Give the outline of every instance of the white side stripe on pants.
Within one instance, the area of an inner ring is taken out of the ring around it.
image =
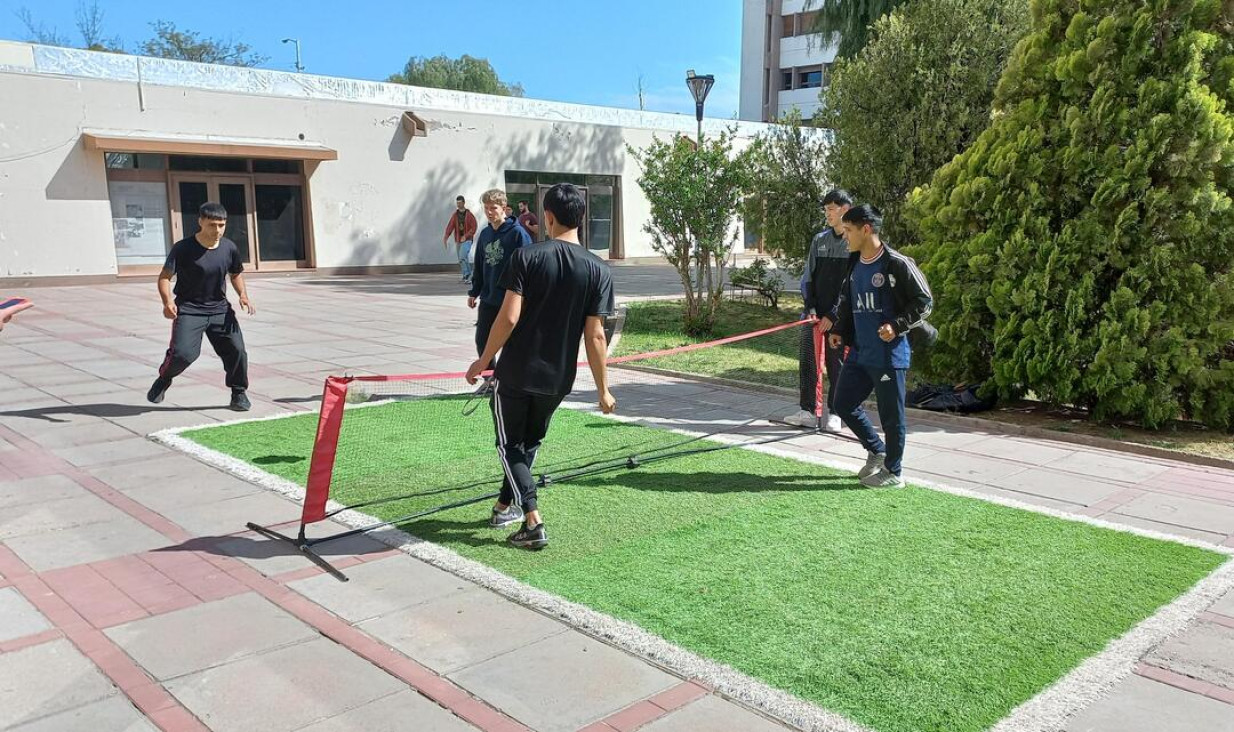
[[[495,408],[498,437],[498,445],[497,449],[504,473],[512,488],[515,504],[521,508],[523,504],[520,491],[507,459],[506,452],[507,439],[504,422],[504,417],[498,390],[498,382],[494,378],[493,385],[493,400]]]

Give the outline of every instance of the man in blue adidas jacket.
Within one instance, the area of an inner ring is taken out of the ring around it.
[[[933,306],[929,285],[913,260],[881,242],[882,214],[874,207],[865,203],[844,213],[841,225],[850,253],[849,277],[842,289],[832,318],[823,318],[822,327],[831,330],[829,340],[831,347],[849,346],[835,394],[835,410],[868,451],[868,461],[858,474],[863,484],[872,487],[903,487],[901,472],[906,436],[905,409],[905,379],[911,358],[908,331],[923,326]],[[878,436],[861,405],[871,392],[875,393],[886,442]]]

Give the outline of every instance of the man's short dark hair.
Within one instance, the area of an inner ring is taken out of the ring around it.
[[[883,216],[881,211],[873,205],[867,204],[862,204],[851,208],[843,215],[841,220],[846,223],[850,223],[859,226],[870,225],[874,233],[880,233],[883,220]]]
[[[465,199],[463,195],[459,195],[457,196],[456,197],[456,202],[464,202],[465,204]]]
[[[833,204],[839,206],[852,206],[854,202],[850,193],[843,189],[834,189],[827,193],[823,200],[824,206]]]
[[[545,194],[543,203],[545,212],[551,212],[560,224],[568,229],[577,229],[581,224],[585,214],[586,206],[584,198],[581,192],[575,185],[567,183],[560,183],[551,187]]]
[[[517,202],[519,206],[526,208],[529,208],[527,201],[521,200]]]
[[[199,208],[199,219],[222,221],[226,221],[228,217],[228,212],[222,204],[215,202],[205,202]]]

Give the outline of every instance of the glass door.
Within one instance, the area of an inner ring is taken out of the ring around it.
[[[243,261],[251,268],[257,267],[252,244],[253,222],[253,194],[251,182],[246,178],[203,175],[173,175],[171,180],[174,236],[177,241],[194,235],[198,230],[198,208],[207,201],[219,202],[227,209],[228,215],[227,227],[224,235],[235,243]]]

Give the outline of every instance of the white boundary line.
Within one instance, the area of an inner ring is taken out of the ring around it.
[[[374,539],[564,622],[615,646],[688,678],[697,678],[727,696],[789,724],[816,732],[874,732],[847,718],[773,687],[738,671],[677,646],[637,626],[535,588],[444,547],[417,538],[391,526],[371,533]],[[1017,707],[993,727],[990,732],[1050,732],[1060,729],[1066,720],[1105,695],[1132,672],[1139,659],[1168,638],[1183,631],[1201,612],[1234,587],[1234,560],[1229,560],[1179,597],[1087,659],[1048,688]],[[165,430],[149,435],[152,439],[300,503],[304,498],[303,487],[183,437],[180,433],[202,428],[305,416],[304,412]],[[910,483],[941,492],[1116,531],[1213,551],[1230,557],[1234,548],[1073,514],[1017,500],[970,491],[927,480],[913,479]],[[838,470],[852,470],[852,464],[764,445],[743,445],[743,440],[715,434],[708,439]],[[590,405],[566,401],[563,406],[606,418],[694,436],[698,433],[623,415],[600,415]],[[330,518],[355,529],[380,520],[358,511],[346,510]],[[328,512],[344,508],[330,499]]]

